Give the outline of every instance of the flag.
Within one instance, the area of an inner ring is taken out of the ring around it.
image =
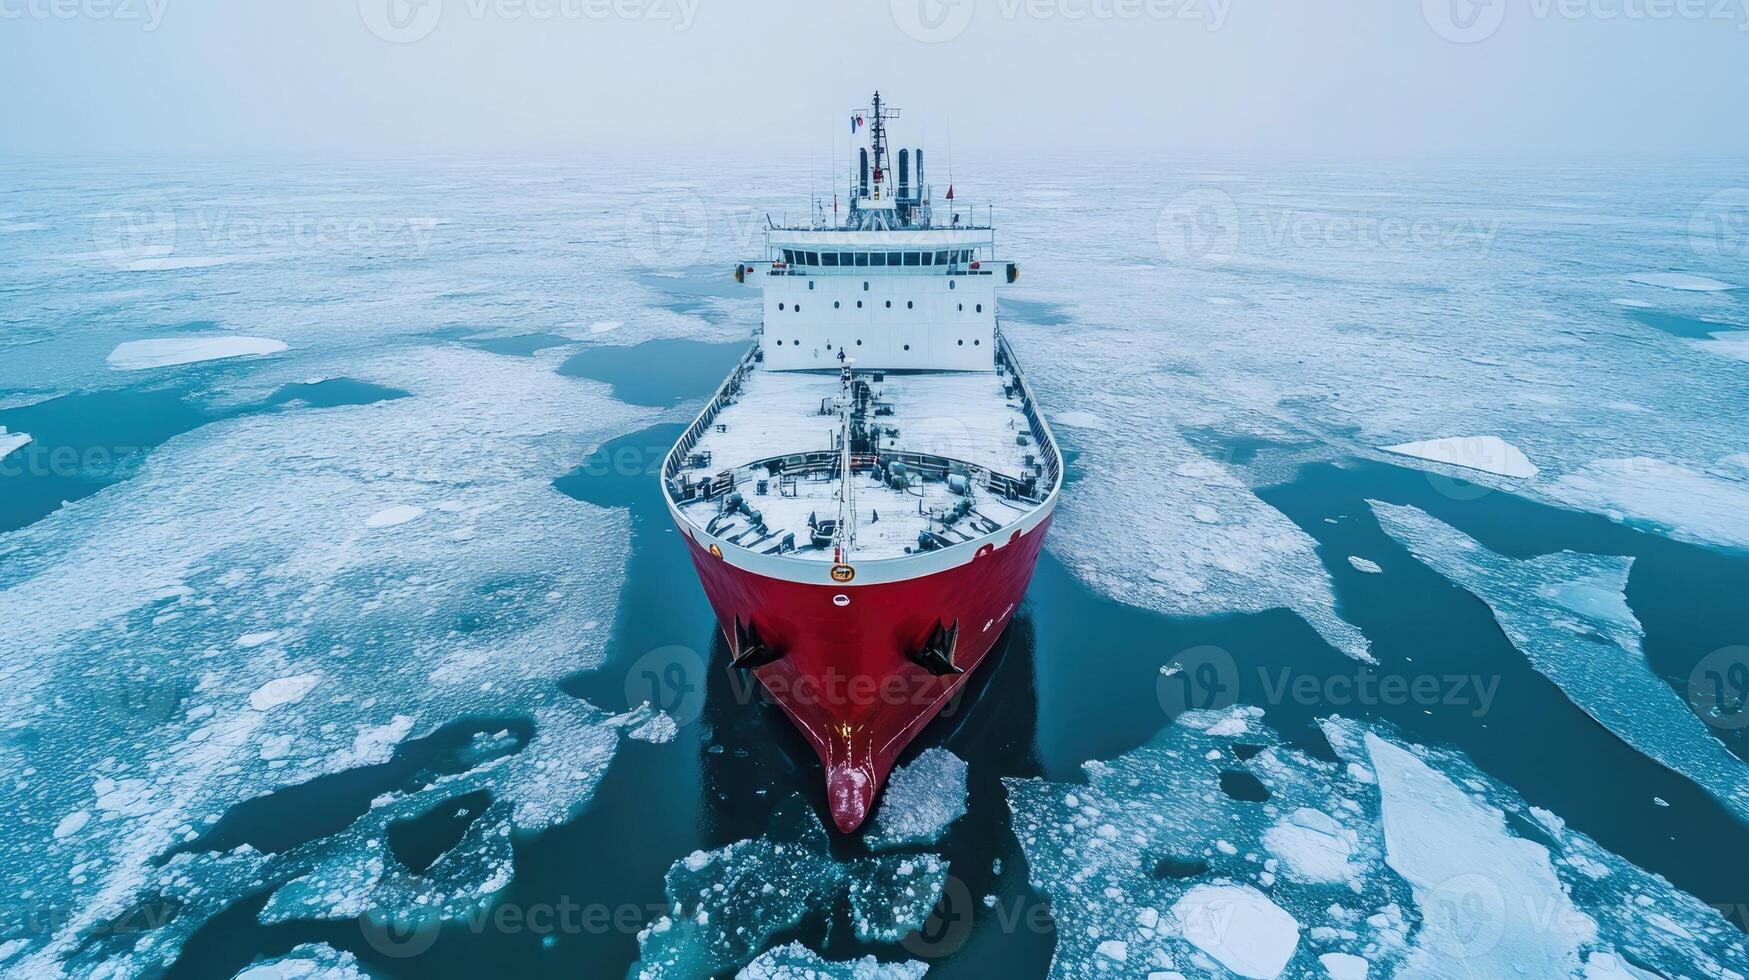
[[[946,197],[947,201],[952,201],[954,198],[954,192],[953,185],[950,184],[950,186],[947,192]]]
[[[852,114],[851,121],[852,133],[855,134],[863,123],[863,117],[859,114]]]

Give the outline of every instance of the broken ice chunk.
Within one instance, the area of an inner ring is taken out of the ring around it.
[[[1538,469],[1517,447],[1497,436],[1454,437],[1407,443],[1385,447],[1384,452],[1510,477],[1527,479],[1537,475]]]
[[[1295,918],[1254,888],[1229,884],[1211,884],[1194,886],[1170,907],[1188,941],[1239,976],[1264,980],[1278,976],[1290,961],[1299,942],[1300,924]]]
[[[951,824],[966,813],[967,764],[947,749],[931,748],[919,755],[914,761],[892,773],[875,818],[875,825],[866,839],[871,850],[880,850],[938,842]]]
[[[928,964],[914,961],[883,963],[871,955],[852,961],[829,961],[797,942],[766,951],[737,974],[737,980],[920,980],[928,971]]]

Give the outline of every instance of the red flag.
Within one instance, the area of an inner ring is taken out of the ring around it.
[[[946,195],[946,199],[950,201],[954,199],[954,193],[953,186],[951,183]]]

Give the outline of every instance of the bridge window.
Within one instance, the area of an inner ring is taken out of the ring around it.
[[[933,257],[934,253],[928,252],[922,252],[921,257],[922,265],[928,266],[933,264]]]
[[[902,264],[902,257],[903,253],[895,252],[887,252],[889,266],[900,266]]]
[[[820,261],[818,253],[809,250],[806,254],[806,263],[809,265],[819,265]]]
[[[787,264],[794,264],[794,252],[790,249],[783,249],[782,251],[783,261]]]
[[[905,252],[904,255],[904,266],[918,266],[920,263],[920,255],[916,252]]]
[[[854,264],[860,267],[869,265],[869,255],[866,253],[855,253],[855,257]]]
[[[939,251],[935,253],[936,255],[936,264],[941,265],[949,264],[949,252],[945,251]]]
[[[829,252],[823,254],[823,265],[830,267],[836,267],[839,263],[837,253]]]
[[[870,259],[870,265],[883,268],[886,264],[886,253],[872,253]],[[865,289],[867,288],[865,282]]]

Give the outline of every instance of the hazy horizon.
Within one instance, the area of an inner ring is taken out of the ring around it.
[[[878,87],[900,108],[907,141],[962,155],[1144,153],[1320,159],[1679,159],[1749,155],[1749,0],[1424,0],[1366,11],[1240,0],[895,0],[850,8],[789,0],[747,8],[701,0],[338,0],[325,4],[243,5],[211,0],[0,0],[0,76],[16,94],[0,112],[6,155],[619,156],[686,151],[706,156],[844,152],[847,113]]]

